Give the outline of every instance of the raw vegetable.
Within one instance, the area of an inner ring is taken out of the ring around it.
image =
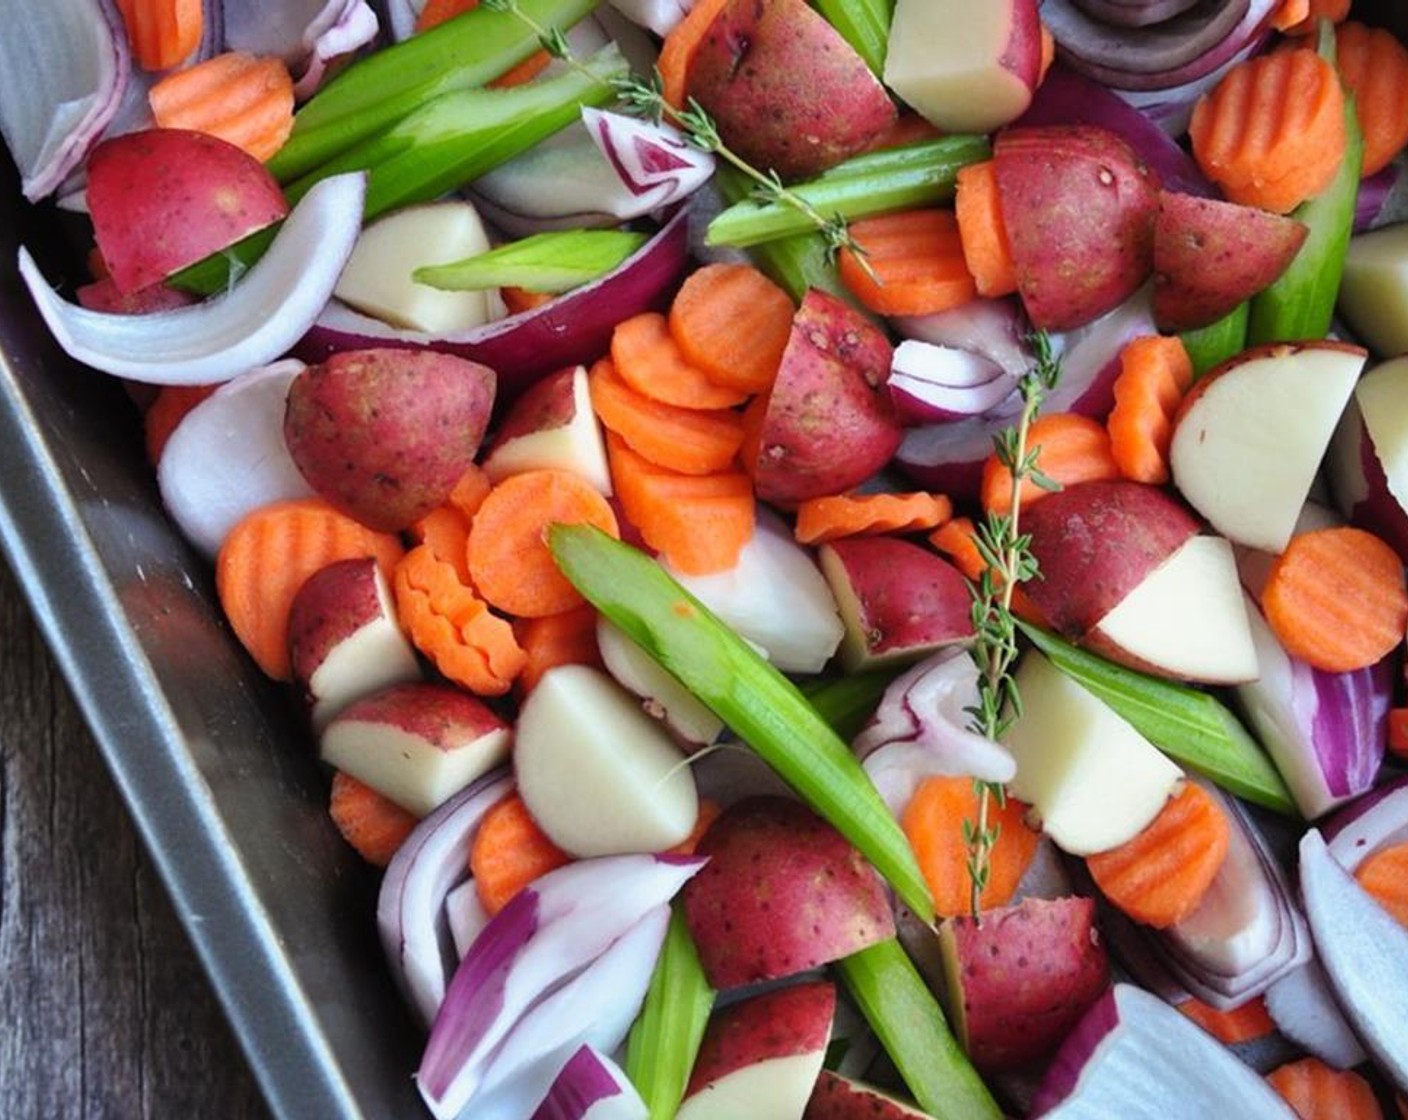
[[[1408,928],[1408,892],[1404,892],[1408,879],[1408,842],[1401,842],[1377,850],[1369,855],[1355,870],[1355,877],[1362,887],[1369,893],[1404,926]]]
[[[1029,429],[1028,446],[1034,457],[1035,474],[1022,479],[1018,491],[1022,506],[1032,506],[1057,489],[1087,482],[1112,480],[1120,477],[1121,473],[1113,455],[1110,436],[1103,425],[1092,418],[1073,413],[1048,412],[1037,418]],[[984,463],[980,500],[984,511],[1006,513],[1012,508],[1014,485],[1011,473],[995,454]]]
[[[1182,332],[1180,337],[1188,353],[1195,379],[1244,350],[1250,313],[1250,304],[1244,302],[1231,312],[1210,325],[1194,330]]]
[[[1369,177],[1385,168],[1408,142],[1408,51],[1390,31],[1349,20],[1336,27],[1336,67],[1349,95],[1353,98],[1355,112],[1364,140],[1362,176]]]
[[[493,917],[519,892],[544,874],[569,862],[571,858],[545,835],[530,815],[521,797],[515,791],[486,811],[474,832],[469,849],[468,866],[480,901],[489,917]]]
[[[1313,1056],[1281,1065],[1266,1075],[1268,1083],[1290,1103],[1302,1120],[1381,1120],[1383,1115],[1371,1086],[1363,1077],[1351,1070],[1336,1070]]]
[[[664,38],[657,64],[662,96],[666,104],[678,110],[686,107],[686,89],[692,64],[710,26],[727,5],[728,0],[697,0],[685,16]]]
[[[990,298],[1008,295],[1017,290],[1016,271],[1002,213],[994,163],[989,159],[960,168],[958,173],[954,206],[963,255],[979,295]]]
[[[395,803],[368,785],[341,770],[333,775],[328,811],[340,834],[364,859],[378,867],[386,867],[421,819]]]
[[[1191,996],[1177,1005],[1178,1010],[1220,1041],[1226,1044],[1242,1043],[1265,1037],[1278,1028],[1267,1012],[1265,998],[1258,996],[1247,1000],[1230,1010],[1221,1010],[1206,1002]]]
[[[284,145],[293,127],[294,91],[292,79],[281,59],[259,58],[244,52],[230,51],[165,76],[151,87],[148,98],[156,124],[162,128],[182,128],[211,133],[238,146],[260,160],[267,160]]]
[[[1114,385],[1115,404],[1107,420],[1111,454],[1123,476],[1135,481],[1161,485],[1169,480],[1167,456],[1173,429],[1173,418],[1184,395],[1192,383],[1193,371],[1187,350],[1177,337],[1149,336],[1129,343],[1121,353],[1121,372]]]
[[[763,393],[770,388],[779,366],[791,331],[794,306],[786,293],[752,265],[718,263],[706,265],[690,274],[671,301],[668,318],[669,332],[685,360],[703,371],[713,383],[748,393]]]
[[[674,339],[665,316],[657,312],[646,312],[621,321],[616,327],[611,339],[611,357],[618,375],[632,388],[653,400],[683,408],[704,409],[728,408],[740,403],[748,396],[745,392],[713,382],[704,371],[688,362]]]
[[[905,211],[853,221],[849,227],[857,249],[842,249],[838,261],[842,281],[870,311],[888,315],[925,315],[958,307],[976,295],[975,282],[966,265],[956,219],[951,210],[929,209]]]
[[[910,493],[845,494],[819,497],[800,502],[796,512],[795,536],[802,544],[819,544],[845,536],[883,534],[905,534],[935,529],[951,517],[952,503],[943,495],[914,492]]]
[[[417,282],[447,290],[477,290],[513,286],[536,292],[561,293],[596,279],[616,269],[648,240],[646,235],[616,230],[574,230],[555,233],[544,233],[506,244],[459,262],[418,268],[412,275]]]
[[[524,667],[515,680],[515,687],[520,699],[530,693],[546,671],[554,666],[572,664],[602,667],[602,658],[598,648],[596,633],[597,622],[596,613],[590,606],[582,606],[539,617],[517,620],[514,625],[515,634],[526,659]]]
[[[136,62],[147,71],[160,71],[177,65],[193,52],[200,43],[204,26],[204,9],[200,0],[116,0],[116,5],[123,18]]]
[[[894,8],[894,0],[818,0],[817,9],[842,35],[861,56],[872,71],[878,76],[882,74],[887,45],[887,35]]]

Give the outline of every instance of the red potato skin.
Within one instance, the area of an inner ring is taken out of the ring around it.
[[[489,367],[432,351],[377,349],[341,353],[300,373],[290,386],[284,424],[285,438],[293,460],[310,485],[329,503],[367,526],[386,531],[402,530],[444,502],[476,456],[492,411],[496,379]]]
[[[290,635],[290,661],[294,679],[305,686],[333,648],[356,631],[384,614],[376,583],[380,575],[376,561],[370,558],[355,558],[334,562],[310,576],[296,594],[290,608],[288,631]]]
[[[823,1069],[801,1120],[932,1120],[928,1115],[887,1095],[879,1090]]]
[[[818,290],[810,290],[794,317],[791,333],[771,392],[755,399],[744,427],[754,428],[757,436],[744,442],[743,463],[753,476],[758,497],[787,507],[808,498],[840,493],[866,480],[888,462],[900,444],[904,433],[886,389],[893,351],[880,329],[840,299]]]
[[[690,67],[686,92],[711,114],[725,142],[748,162],[788,179],[811,177],[863,150],[896,119],[896,110],[886,91],[852,47],[803,0],[731,0],[709,27]],[[792,76],[806,74],[801,84]]]
[[[1022,903],[985,912],[979,924],[968,915],[946,919],[940,928],[952,1013],[967,1054],[981,1073],[993,1073],[1026,1066],[1054,1050],[1084,1013],[1108,988],[1110,981],[1108,957],[1095,925],[1095,905],[1091,898],[1070,896],[1056,899],[1027,898]]]
[[[289,208],[280,188],[261,162],[229,142],[204,133],[174,129],[151,129],[112,137],[96,146],[87,161],[87,198],[98,247],[117,292],[128,296],[285,217]]]
[[[1227,201],[1199,197],[1161,190],[1154,230],[1153,264],[1155,277],[1153,312],[1159,330],[1170,333],[1200,328],[1218,320],[1277,279],[1299,251],[1309,229],[1296,219]]]
[[[1008,231],[1020,298],[1034,327],[1064,331],[1088,323],[1121,303],[1146,282],[1153,270],[1153,239],[1159,192],[1158,178],[1116,134],[1088,124],[1016,127],[999,133],[994,143],[994,168],[1004,223]]]
[[[491,456],[496,449],[513,439],[540,431],[557,429],[569,425],[577,414],[573,386],[575,372],[578,367],[569,366],[549,374],[529,387],[513,403],[504,416],[487,448],[487,454]]]
[[[767,1060],[824,1050],[829,1040],[836,1004],[836,988],[826,981],[810,981],[784,987],[734,1003],[710,1017],[685,1093],[687,1098],[730,1073]]]
[[[1123,480],[1081,483],[1050,494],[1023,511],[1022,529],[1031,535],[1031,547],[1042,576],[1023,585],[1025,591],[1054,629],[1078,641],[1157,567],[1200,530],[1197,518],[1161,488]]]
[[[335,733],[336,728],[353,722],[387,725],[413,735],[442,750],[449,750],[493,732],[506,730],[508,725],[480,699],[461,689],[449,685],[427,682],[409,682],[389,686],[350,704],[334,717],[327,733]]]
[[[682,890],[683,911],[711,985],[720,989],[793,975],[846,956],[895,934],[894,919],[881,880],[857,850],[832,826],[806,806],[786,798],[766,796],[744,799],[727,808],[706,831],[695,852],[710,861]]]

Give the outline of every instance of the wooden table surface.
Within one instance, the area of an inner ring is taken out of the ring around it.
[[[37,630],[15,578],[0,561],[0,1116],[8,1120],[165,1120],[194,1117],[228,1120],[269,1120],[262,1098],[85,725]]]

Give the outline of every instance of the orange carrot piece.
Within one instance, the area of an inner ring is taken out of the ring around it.
[[[1404,926],[1408,928],[1408,842],[1400,842],[1374,852],[1359,865],[1355,872],[1355,877],[1363,888],[1369,893]]]
[[[518,793],[511,793],[488,810],[475,830],[470,847],[469,866],[481,904],[491,918],[524,888],[543,875],[570,862],[572,857],[555,845],[532,817]]]
[[[1089,481],[1120,479],[1121,473],[1112,453],[1110,437],[1104,425],[1090,417],[1072,413],[1049,413],[1039,417],[1030,427],[1027,444],[1028,450],[1037,450],[1037,467],[1048,477],[1063,486]],[[1004,513],[1011,509],[1012,475],[993,453],[985,463],[980,488],[981,504],[986,511]],[[1021,504],[1028,506],[1044,497],[1049,492],[1027,477],[1021,485]]]
[[[725,469],[734,463],[743,438],[742,415],[730,410],[684,409],[656,401],[632,389],[619,377],[609,357],[594,363],[588,378],[593,409],[604,427],[620,436],[635,451],[656,465],[689,474],[705,474]]]
[[[1113,387],[1115,404],[1107,419],[1111,453],[1123,477],[1135,481],[1161,486],[1170,480],[1168,456],[1174,421],[1181,400],[1193,382],[1192,362],[1182,341],[1176,336],[1151,335],[1133,339],[1120,352],[1120,370]]]
[[[924,779],[901,815],[901,824],[935,899],[936,912],[941,918],[970,913],[970,891],[963,823],[977,821],[978,799],[972,778],[939,776]],[[1004,906],[1012,899],[1017,886],[1035,854],[1041,836],[1025,822],[1028,806],[1008,796],[1002,806],[990,799],[988,822],[999,830],[990,855],[990,878],[979,899],[983,910]]]
[[[797,507],[794,534],[799,543],[817,544],[847,536],[895,533],[902,534],[936,529],[952,516],[952,503],[946,496],[920,492],[905,493],[845,494],[803,500]]]
[[[1321,18],[1337,24],[1346,19],[1351,7],[1351,0],[1287,0],[1284,20],[1279,12],[1274,17],[1278,24],[1287,24],[1277,28],[1287,35],[1306,36],[1314,34]],[[1290,17],[1298,12],[1303,13],[1299,21],[1290,22]]]
[[[922,315],[950,309],[972,300],[977,294],[976,282],[967,267],[954,211],[941,209],[918,209],[862,219],[851,223],[851,236],[864,254],[864,262],[850,249],[843,249],[838,258],[839,274],[846,287],[870,310],[882,315]]]
[[[150,464],[156,465],[168,439],[185,415],[217,389],[218,385],[183,386],[179,385],[168,385],[161,387],[143,415],[145,447]]]
[[[135,60],[144,71],[165,71],[178,65],[193,53],[200,43],[204,27],[203,0],[117,0],[117,6],[125,25]]]
[[[667,855],[689,856],[694,854],[705,833],[723,811],[723,807],[717,802],[708,798],[700,798],[696,823],[689,836],[679,844],[667,850]]]
[[[964,260],[974,280],[978,294],[987,297],[999,297],[1016,292],[1016,270],[1000,205],[994,161],[986,160],[965,166],[958,172],[955,199],[955,213]]]
[[[415,28],[417,32],[423,32],[456,16],[478,7],[480,0],[427,0],[416,21]]]
[[[365,860],[378,867],[385,867],[419,821],[418,817],[365,783],[342,771],[337,771],[333,777],[329,807],[329,813],[340,834]]]
[[[1177,1005],[1178,1010],[1224,1044],[1232,1045],[1267,1036],[1278,1029],[1267,1011],[1263,997],[1257,996],[1230,1010],[1222,1010],[1192,996]]]
[[[1287,50],[1255,56],[1235,65],[1195,106],[1188,130],[1195,159],[1208,177],[1221,186],[1230,200],[1284,214],[1325,189],[1334,177],[1347,147],[1343,89],[1336,70],[1311,50]]]
[[[1333,527],[1295,535],[1272,566],[1262,593],[1262,605],[1268,624],[1290,653],[1325,671],[1351,671],[1374,664],[1402,643],[1408,621],[1408,597],[1402,563],[1392,548],[1374,534],[1353,527]]]
[[[1353,96],[1357,119],[1364,137],[1363,176],[1371,175],[1388,165],[1408,142],[1408,50],[1392,32],[1382,28],[1373,28],[1355,21],[1339,24],[1336,33],[1336,67],[1345,85]]]
[[[556,565],[546,543],[546,531],[551,523],[587,523],[618,538],[617,520],[608,501],[581,476],[563,469],[535,469],[512,474],[495,485],[474,515],[468,545],[469,570],[476,592],[496,608],[521,617],[539,617],[579,607],[585,601]]]
[[[373,556],[388,574],[403,554],[397,536],[371,530],[316,498],[282,501],[264,506],[247,515],[228,533],[216,558],[217,593],[224,611],[237,637],[267,676],[280,681],[291,680],[287,621],[292,600],[307,577],[333,561]]]
[[[597,616],[595,609],[588,604],[565,611],[533,618],[519,619],[514,626],[515,634],[527,658],[525,666],[515,682],[519,695],[525,695],[533,689],[547,670],[558,665],[579,664],[601,667],[602,661],[596,640]]]
[[[1339,1070],[1314,1057],[1307,1057],[1280,1066],[1266,1075],[1266,1080],[1287,1102],[1302,1120],[1382,1120],[1382,1113],[1372,1088],[1364,1078],[1351,1070]]]
[[[1040,45],[1039,78],[1038,84],[1044,80],[1055,60],[1056,50],[1054,35],[1043,21],[1040,25]]]
[[[454,565],[437,557],[429,545],[419,545],[408,551],[396,566],[392,582],[398,619],[414,645],[448,679],[481,696],[494,696],[506,694],[528,659],[515,638],[511,623],[499,616],[461,578]]]
[[[956,517],[947,521],[927,537],[931,544],[950,559],[965,577],[971,581],[977,581],[988,566],[975,542],[976,527],[969,517]]]
[[[468,518],[472,518],[476,513],[492,489],[492,483],[486,472],[477,465],[470,465],[450,493],[447,503]]]
[[[544,292],[534,292],[520,287],[510,286],[499,289],[507,311],[511,315],[534,309],[556,298],[556,294]]]
[[[1305,23],[1308,19],[1310,12],[1310,0],[1281,0],[1270,18],[1270,27],[1275,31],[1286,32],[1291,28]]]
[[[666,103],[676,109],[684,109],[690,69],[709,27],[727,5],[728,0],[698,0],[685,16],[664,38],[656,64],[657,72],[660,78],[662,95]]]
[[[466,586],[472,585],[468,565],[468,540],[471,522],[469,516],[447,504],[431,511],[411,526],[410,535],[415,543],[425,547],[439,561],[452,566],[460,582]]]
[[[1173,925],[1197,909],[1225,860],[1231,829],[1225,809],[1203,787],[1188,781],[1179,793],[1169,799],[1151,823],[1135,837],[1112,849],[1087,857],[1086,864],[1097,886],[1110,902],[1132,919],[1160,929]]]
[[[743,263],[713,263],[696,270],[687,278],[672,301],[668,318],[669,331],[686,361],[704,372],[708,379],[718,385],[750,394],[766,392],[774,381],[789,339],[795,307],[787,293],[758,269]]]
[[[1388,717],[1388,749],[1392,754],[1401,759],[1408,759],[1408,707],[1398,707],[1390,710]]]
[[[688,475],[658,467],[633,451],[618,435],[607,432],[608,458],[614,489],[626,517],[649,547],[662,554],[675,569],[688,574],[705,574],[733,568],[744,545],[751,539],[755,523],[755,498],[750,477],[739,469],[700,475]]]
[[[665,315],[654,312],[644,312],[622,321],[613,330],[610,352],[617,373],[631,388],[652,399],[682,408],[705,409],[728,408],[747,400],[747,392],[715,383],[704,371],[687,360],[671,333]]]
[[[153,85],[147,97],[158,127],[177,128],[204,132],[228,141],[260,160],[266,160],[281,148],[292,130],[295,104],[293,79],[284,63],[276,57],[259,58],[245,52],[231,51],[169,74]]]
[[[418,34],[479,6],[479,0],[429,0],[417,18],[415,29]],[[550,64],[552,57],[544,50],[539,50],[486,84],[492,88],[507,88],[529,82]]]

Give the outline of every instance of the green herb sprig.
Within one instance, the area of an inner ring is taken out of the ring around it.
[[[1032,335],[1035,363],[1018,384],[1023,406],[1015,424],[994,436],[995,455],[1011,478],[1010,509],[1008,513],[989,512],[975,533],[975,544],[987,566],[975,586],[972,615],[975,637],[972,654],[979,670],[978,703],[969,710],[972,731],[996,742],[1021,712],[1021,701],[1011,670],[1019,652],[1017,626],[1011,609],[1014,591],[1019,584],[1040,576],[1038,564],[1030,548],[1030,536],[1020,530],[1022,484],[1028,480],[1046,491],[1058,490],[1060,485],[1043,473],[1036,464],[1040,448],[1029,445],[1030,429],[1047,394],[1056,386],[1060,368],[1045,331]],[[963,836],[970,887],[970,908],[975,920],[980,918],[980,898],[990,879],[990,856],[1000,828],[989,821],[991,803],[1005,804],[1005,790],[1000,783],[975,781],[978,802],[976,820],[963,820]]]

